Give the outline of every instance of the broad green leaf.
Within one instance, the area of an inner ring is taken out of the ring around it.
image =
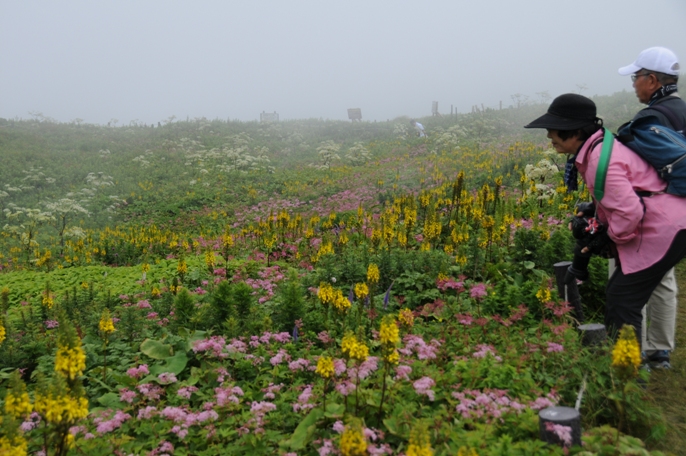
[[[323,411],[319,408],[315,408],[298,424],[290,439],[282,442],[281,445],[289,447],[294,450],[304,449],[311,439],[316,429],[316,423],[323,416]]]
[[[117,409],[122,408],[122,403],[118,394],[113,392],[105,394],[97,399],[100,404],[107,408],[112,408]]]
[[[328,418],[342,418],[345,412],[345,405],[343,404],[329,403],[331,404],[327,404],[326,409],[324,416]]]
[[[173,357],[166,358],[164,363],[160,365],[155,365],[150,368],[150,373],[157,375],[166,372],[172,373],[177,375],[181,373],[187,365],[188,359],[185,353],[181,352],[177,352]]]
[[[156,340],[149,339],[145,339],[141,344],[140,351],[149,357],[155,359],[164,359],[168,358],[172,356],[173,352],[171,345],[160,342]]]

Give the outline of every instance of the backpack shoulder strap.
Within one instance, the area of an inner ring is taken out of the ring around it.
[[[643,109],[653,109],[659,112],[665,116],[668,120],[670,122],[671,126],[674,130],[683,131],[684,129],[684,125],[676,115],[673,110],[666,106],[661,104],[657,104]]]
[[[601,201],[604,195],[604,190],[606,177],[612,151],[612,147],[614,142],[614,136],[609,129],[605,129],[604,136],[603,136],[601,153],[596,172],[594,188],[594,196],[596,201]],[[599,140],[598,140],[590,147],[593,148],[598,144]]]

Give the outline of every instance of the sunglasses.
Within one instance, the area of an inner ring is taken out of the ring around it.
[[[654,73],[643,73],[641,74],[632,74],[631,77],[632,82],[636,82],[637,79],[642,76],[648,76]]]

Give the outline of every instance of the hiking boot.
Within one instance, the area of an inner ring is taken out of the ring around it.
[[[667,350],[661,350],[653,353],[647,357],[648,364],[651,368],[656,369],[671,369],[670,358],[670,352]]]

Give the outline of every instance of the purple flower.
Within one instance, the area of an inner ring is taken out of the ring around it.
[[[431,388],[435,386],[435,382],[431,377],[425,376],[420,379],[414,382],[413,386],[418,395],[426,395],[429,399],[429,400],[433,401],[435,397],[435,392]]]
[[[138,379],[139,379],[145,375],[149,375],[149,372],[147,364],[143,364],[135,368],[131,368],[127,370],[127,375],[128,375],[133,378]]]
[[[177,395],[186,399],[190,399],[192,393],[198,391],[198,388],[194,386],[189,386],[185,387],[181,387],[177,392]]]
[[[346,380],[345,380],[340,383],[336,384],[335,388],[340,394],[344,396],[348,396],[350,393],[356,389],[356,385],[350,381]]]
[[[177,381],[175,374],[167,372],[165,372],[158,375],[159,382],[166,385],[167,384],[176,383]]]
[[[107,421],[103,421],[99,423],[96,429],[99,434],[102,434],[110,432],[121,427],[122,423],[126,421],[132,417],[128,414],[118,409],[112,419]]]
[[[474,285],[470,290],[470,297],[474,298],[479,300],[484,297],[487,296],[486,285],[487,284],[481,283]]]
[[[389,287],[386,292],[384,298],[384,310],[387,309],[388,304],[390,299],[390,296],[392,285],[393,287],[394,279],[389,286]]]
[[[409,380],[409,375],[412,371],[412,367],[405,365],[400,365],[395,368],[396,373],[395,380]]]
[[[130,404],[133,402],[136,396],[136,392],[132,391],[127,388],[123,388],[120,392],[120,401],[122,402],[126,402]]]
[[[345,427],[342,421],[341,420],[337,420],[333,425],[332,428],[334,431],[340,434],[344,433]]]
[[[59,327],[59,322],[54,320],[46,320],[44,323],[46,328],[49,329],[54,329]]]
[[[546,430],[549,432],[554,432],[561,442],[567,447],[571,446],[572,442],[572,437],[571,435],[572,431],[572,427],[551,423],[553,422],[546,422]]]
[[[561,352],[565,349],[564,348],[562,345],[555,343],[551,342],[547,342],[548,348],[547,347],[547,352]]]

